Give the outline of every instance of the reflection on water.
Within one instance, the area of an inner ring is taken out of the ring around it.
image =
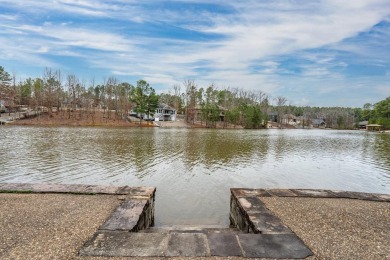
[[[0,157],[0,182],[37,182],[127,185],[134,186],[157,186],[156,209],[156,225],[185,224],[193,224],[228,225],[229,187],[274,188],[323,188],[385,193],[390,193],[390,135],[369,133],[362,131],[302,130],[226,130],[204,129],[171,129],[157,128],[147,129],[101,128],[33,127],[1,126],[0,131],[1,136]]]

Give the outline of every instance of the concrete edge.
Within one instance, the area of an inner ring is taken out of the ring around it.
[[[294,258],[295,254],[303,258],[314,254],[312,250],[278,217],[273,212],[268,209],[261,199],[265,197],[284,197],[309,198],[356,199],[383,203],[390,202],[390,195],[384,194],[333,190],[311,189],[258,189],[236,188],[231,188],[230,211],[229,215],[230,221],[230,226],[234,227],[248,235],[252,234],[253,240],[249,240],[244,243],[244,247],[248,244],[255,243],[248,248],[250,254],[243,249],[245,257],[252,257],[265,256],[253,248],[261,247],[263,242],[256,244],[257,239],[263,240],[267,237],[260,237],[268,235],[269,241],[277,240],[282,236],[291,236],[286,240],[294,249],[294,255],[290,255],[289,249],[289,245],[283,250],[278,250],[278,254],[266,255],[266,257],[277,258]],[[268,248],[264,248],[265,252],[272,249],[276,245],[271,243]]]
[[[261,189],[239,188],[231,188],[230,190],[232,195],[238,198],[241,197],[248,197],[252,196],[261,197],[295,197],[318,198],[354,199],[363,200],[373,201],[380,202],[390,202],[390,194],[367,193],[363,192],[344,191],[338,190],[312,189]]]
[[[65,193],[69,194],[92,195],[98,194],[115,195],[126,195],[132,198],[139,199],[144,198],[154,198],[156,187],[141,187],[119,186],[88,185],[80,184],[62,184],[30,183],[0,183],[0,193]]]

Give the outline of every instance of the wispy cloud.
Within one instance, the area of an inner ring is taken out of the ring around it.
[[[292,85],[300,86],[301,93],[306,91],[307,97],[297,99],[307,104],[311,98],[318,101],[324,94],[341,93],[340,89],[347,89],[353,77],[363,78],[357,69],[361,71],[369,65],[368,71],[386,76],[385,68],[390,65],[390,2],[386,0],[326,1],[253,1],[204,1],[200,0],[182,1],[128,1],[120,0],[106,1],[68,0],[44,1],[0,0],[0,35],[1,53],[5,63],[11,65],[34,63],[38,66],[56,66],[62,68],[71,67],[67,60],[72,56],[74,71],[83,70],[74,66],[79,59],[80,66],[87,66],[89,72],[96,70],[116,75],[126,80],[133,80],[141,77],[147,79],[158,88],[163,89],[187,79],[196,79],[198,83],[207,85],[213,82],[218,85],[263,90],[272,95],[283,95],[295,97]],[[378,90],[383,86],[383,79],[375,82]],[[378,91],[381,95],[387,91]],[[383,70],[376,70],[381,65]]]

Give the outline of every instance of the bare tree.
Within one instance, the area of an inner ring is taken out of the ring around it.
[[[282,96],[279,96],[275,98],[277,109],[277,119],[279,124],[282,124],[282,117],[284,113],[284,106],[286,105],[287,101],[287,99],[286,98]]]
[[[67,101],[67,105],[69,106],[70,103],[71,107],[68,107],[68,118],[69,120],[71,116],[71,111],[75,111],[76,109],[77,100],[78,94],[77,87],[79,84],[79,82],[77,78],[74,74],[70,74],[67,76],[67,80],[66,83],[68,90],[69,98]]]
[[[192,121],[192,123],[194,123],[196,110],[197,88],[194,81],[192,80],[187,80],[182,83],[184,84],[186,91],[186,121],[188,122]]]
[[[181,94],[181,86],[176,84],[173,86],[174,96],[174,100],[175,106],[173,107],[177,110],[175,111],[179,111],[180,98]]]

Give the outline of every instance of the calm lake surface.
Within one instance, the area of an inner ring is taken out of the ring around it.
[[[390,135],[369,133],[362,131],[308,130],[227,130],[203,129],[131,128],[43,127],[0,126],[0,182],[60,183],[139,186],[156,186],[156,226],[193,224],[210,225],[228,225],[229,201],[230,197],[229,188],[234,187],[263,188],[309,188],[336,189],[390,194]]]

